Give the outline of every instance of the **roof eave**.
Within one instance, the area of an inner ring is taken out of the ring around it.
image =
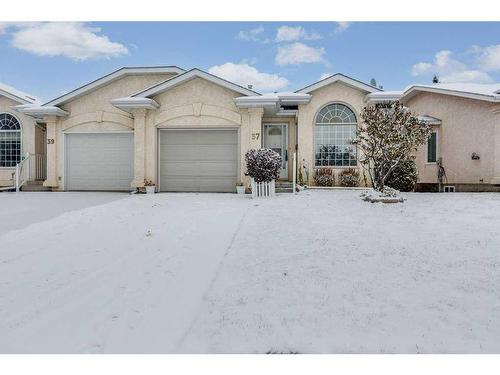
[[[15,107],[18,111],[27,115],[38,118],[41,117],[48,116],[65,117],[69,115],[69,112],[63,110],[55,106],[25,105],[20,105]]]
[[[182,74],[185,70],[176,66],[165,66],[163,67],[160,66],[156,67],[123,67],[110,73],[91,82],[77,88],[42,105],[53,106],[62,105],[89,92],[112,82],[126,75],[147,74],[167,74],[171,73],[178,74]]]
[[[354,88],[362,90],[369,93],[374,92],[378,92],[383,91],[382,89],[369,85],[361,81],[357,80],[353,78],[340,73],[336,73],[336,74],[314,83],[296,91],[296,93],[310,93],[323,87],[336,82],[341,82],[345,84]]]
[[[478,100],[492,102],[500,102],[500,95],[489,95],[473,93],[468,92],[445,89],[439,88],[434,88],[425,86],[413,85],[404,92],[401,100],[405,101],[410,99],[414,96],[419,92],[426,92],[438,94],[449,95],[465,98]]]
[[[255,91],[248,89],[219,77],[196,68],[190,70],[164,81],[132,95],[132,97],[150,97],[159,94],[172,88],[196,78],[202,78],[243,95],[250,96],[260,96],[261,94]]]
[[[130,112],[136,109],[142,109],[153,110],[158,108],[161,106],[157,102],[152,99],[148,98],[142,98],[127,97],[123,98],[119,98],[111,100],[111,104],[116,107],[125,111]]]

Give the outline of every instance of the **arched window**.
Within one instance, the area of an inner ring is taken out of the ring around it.
[[[13,115],[6,113],[0,113],[0,167],[15,167],[21,160],[21,127],[19,122]]]
[[[357,125],[357,120],[353,111],[345,105],[339,103],[335,103],[326,106],[320,110],[316,118],[315,125],[315,166],[357,166],[357,150],[356,145],[351,141],[356,137]]]

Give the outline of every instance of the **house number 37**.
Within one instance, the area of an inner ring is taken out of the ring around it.
[[[47,144],[54,144],[55,143],[54,139],[47,139]]]
[[[254,140],[258,140],[260,135],[260,133],[252,133],[251,135],[251,139]]]

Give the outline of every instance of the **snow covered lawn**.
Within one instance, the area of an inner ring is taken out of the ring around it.
[[[296,196],[284,194],[272,199],[253,200],[233,194],[157,194],[153,196],[121,196],[110,202],[96,200],[93,204],[106,203],[85,208],[86,194],[75,194],[72,210],[0,235],[0,353],[168,353],[183,352],[236,353],[296,352],[305,353],[450,353],[500,353],[500,194],[408,194],[406,203],[393,205],[371,204],[360,200],[358,191],[305,191]],[[57,204],[57,198],[69,199],[65,192],[38,195]],[[5,204],[12,210],[15,194],[0,197],[2,211]],[[25,201],[18,199],[21,211],[34,204],[32,196]]]

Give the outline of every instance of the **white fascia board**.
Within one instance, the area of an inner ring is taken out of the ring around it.
[[[260,95],[259,93],[228,81],[196,68],[164,81],[147,89],[132,95],[134,97],[148,97],[156,95],[190,80],[196,78],[202,78],[213,83],[244,95]]]
[[[296,91],[296,93],[310,93],[318,89],[333,83],[337,82],[341,82],[347,85],[361,90],[369,93],[383,91],[376,87],[367,84],[347,76],[340,73],[338,73],[317,82],[313,84]]]
[[[403,93],[391,93],[377,92],[375,93],[371,93],[366,95],[365,100],[368,103],[378,103],[391,102],[400,100],[403,95]]]
[[[439,119],[431,116],[425,115],[420,115],[416,117],[419,119],[419,120],[424,122],[429,125],[441,125],[442,121]]]
[[[253,96],[251,97],[239,97],[234,99],[235,105],[240,108],[266,107],[277,107],[280,100],[276,97],[260,96]]]
[[[298,110],[279,110],[273,115],[277,116],[282,117],[280,116],[287,117],[296,117],[298,113]]]
[[[127,111],[134,109],[156,109],[160,107],[158,103],[152,99],[148,98],[136,97],[127,97],[123,98],[119,98],[111,100],[111,104],[116,107],[121,109]]]
[[[0,96],[3,96],[8,98],[16,102],[17,103],[25,104],[29,104],[33,103],[28,100],[13,94],[7,91],[1,90],[0,88]]]
[[[454,96],[485,101],[494,102],[500,102],[500,96],[494,95],[486,95],[474,93],[452,90],[439,88],[435,88],[426,86],[413,85],[405,91],[401,99],[403,100],[407,100],[414,96],[418,92],[427,92]]]
[[[25,114],[33,117],[54,116],[60,117],[64,117],[69,115],[69,113],[57,107],[53,106],[25,105],[21,105],[15,107],[18,111]]]
[[[171,73],[180,74],[184,72],[184,70],[175,66],[167,66],[165,67],[125,67],[117,70],[107,75],[78,88],[51,101],[43,104],[49,106],[54,106],[61,105],[69,101],[85,94],[91,91],[108,84],[115,80],[127,75],[150,74],[167,74]]]
[[[279,94],[279,99],[281,103],[282,104],[286,105],[305,104],[309,103],[311,99],[311,95],[309,94],[295,95],[283,94]]]

